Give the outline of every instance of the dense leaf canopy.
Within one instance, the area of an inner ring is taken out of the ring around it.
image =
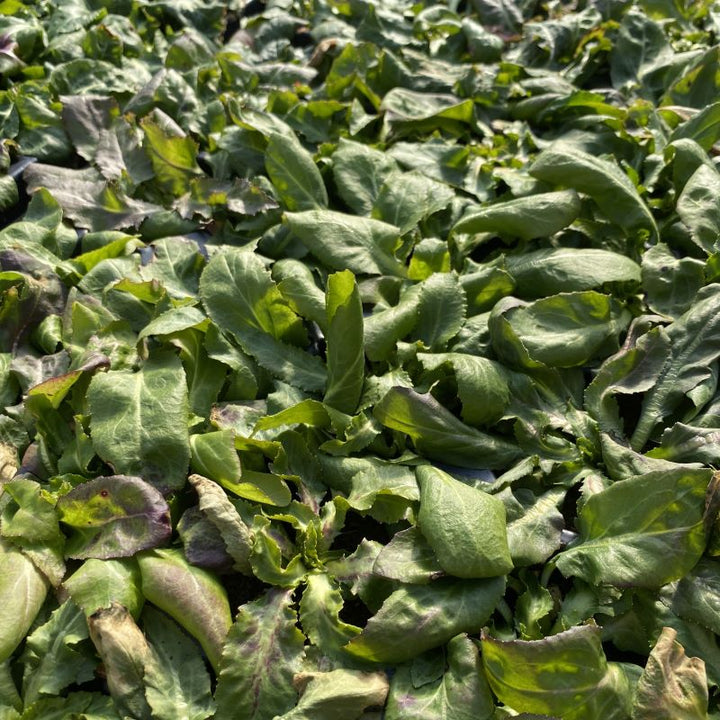
[[[180,720],[492,720],[517,716],[586,720],[720,719],[720,525],[718,521],[720,302],[720,10],[711,0],[383,0],[0,0],[0,720]]]

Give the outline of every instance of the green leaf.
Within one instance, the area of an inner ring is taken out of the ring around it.
[[[386,179],[397,167],[396,163],[385,153],[366,145],[342,138],[332,156],[333,179],[343,200],[356,214],[369,216]]]
[[[715,200],[720,189],[720,174],[714,169],[703,164],[691,175],[677,201],[677,211],[681,219],[689,230],[693,239],[706,253],[710,254],[717,250],[718,235],[720,235],[720,211]]]
[[[611,79],[614,87],[626,91],[634,90],[638,86],[643,95],[655,96],[653,80],[653,74],[672,63],[673,57],[673,50],[660,24],[648,16],[638,8],[633,8],[623,17],[610,59],[610,67]],[[662,82],[660,82],[657,95],[664,89]]]
[[[24,667],[23,682],[23,699],[26,706],[30,706],[43,696],[56,695],[72,684],[81,684],[93,678],[96,662],[92,649],[87,647],[88,629],[84,613],[71,601],[67,601],[51,614],[49,620],[28,636],[22,658]]]
[[[549,248],[515,255],[507,255],[505,259],[507,269],[515,281],[517,295],[524,298],[537,298],[564,292],[588,290],[599,288],[607,283],[638,283],[640,279],[640,267],[631,259],[617,253],[599,249],[559,248]]]
[[[240,460],[235,447],[235,433],[229,429],[191,435],[189,439],[191,451],[191,466],[195,472],[216,481],[231,491],[241,478],[242,472]]]
[[[337,270],[349,269],[357,275],[363,274],[404,276],[406,272],[403,264],[398,261],[393,254],[399,244],[400,228],[374,219],[364,218],[328,210],[313,210],[297,213],[286,213],[285,217],[290,229],[313,255],[330,268]],[[344,238],[342,243],[336,242],[339,237]]]
[[[204,720],[213,714],[214,708],[211,692],[210,677],[199,649],[195,643],[183,633],[177,625],[165,615],[148,607],[143,614],[143,626],[154,655],[153,661],[146,665],[144,677],[145,695],[155,720],[176,720],[180,717],[190,720]]]
[[[408,335],[416,326],[418,318],[422,285],[414,285],[402,293],[398,303],[392,307],[379,310],[364,319],[365,352],[371,361],[387,360],[389,355],[394,351],[397,341]]]
[[[526,304],[512,298],[501,300],[492,311],[489,324],[493,347],[502,360],[509,364],[527,368],[547,366],[564,368],[584,365],[599,353],[609,354],[606,348],[612,351],[617,347],[619,334],[627,325],[630,319],[629,313],[614,299],[607,295],[591,291],[570,293],[561,293]]]
[[[5,540],[0,540],[0,576],[4,579],[0,586],[0,661],[6,660],[25,637],[46,598],[48,583],[44,576],[27,557],[18,550],[13,548]]]
[[[139,478],[119,475],[99,478],[81,484],[60,498],[57,505],[62,523],[72,528],[73,532],[67,543],[65,551],[68,557],[80,559],[91,558],[105,559],[131,556],[138,552],[161,544],[171,536],[170,509],[159,491]]]
[[[453,273],[435,273],[422,283],[418,308],[418,315],[416,333],[427,347],[436,350],[444,349],[446,345],[461,329],[465,321],[466,311],[466,299],[464,290],[457,276]]]
[[[451,231],[453,235],[464,234],[491,233],[506,238],[518,238],[528,240],[540,237],[549,237],[571,224],[579,215],[581,207],[580,200],[574,191],[560,191],[523,197],[470,210],[454,225]]]
[[[299,614],[301,627],[312,643],[326,656],[348,659],[342,650],[343,646],[359,633],[360,629],[341,620],[339,614],[343,607],[342,595],[333,580],[326,573],[310,573],[306,579],[306,586],[300,603]]]
[[[663,328],[657,327],[641,335],[643,327],[639,322],[632,325],[622,348],[602,364],[595,378],[585,390],[585,405],[588,412],[598,423],[602,431],[615,432],[619,437],[625,433],[615,394],[630,395],[647,391],[652,388],[661,374],[670,352],[669,340]]]
[[[411,172],[403,173],[397,172],[389,175],[380,189],[372,209],[372,216],[399,228],[401,236],[410,231],[422,221],[447,207],[456,195],[449,186],[431,179],[419,172]]]
[[[500,577],[483,580],[461,580],[455,579],[439,580],[429,585],[409,585],[395,591],[383,604],[379,612],[370,619],[363,631],[346,645],[347,652],[360,659],[388,664],[400,663],[434,647],[442,645],[458,634],[464,632],[478,632],[486,623],[504,593],[505,581]]]
[[[714,102],[702,108],[689,119],[677,126],[670,136],[670,142],[674,143],[683,139],[690,139],[698,143],[704,151],[709,151],[720,137],[720,102]]]
[[[307,569],[300,554],[292,554],[297,551],[293,548],[288,552],[286,545],[272,531],[271,521],[262,516],[256,516],[253,526],[254,541],[250,561],[254,575],[260,580],[268,584],[286,588],[298,585],[306,577]],[[292,557],[283,568],[283,554]]]
[[[302,262],[291,258],[284,258],[273,263],[272,277],[277,281],[280,292],[294,310],[303,317],[316,323],[324,330],[327,318],[325,295],[316,283],[313,270]]]
[[[511,442],[499,436],[490,435],[465,425],[441,405],[430,395],[422,395],[409,388],[393,387],[375,407],[374,412],[376,418],[385,426],[405,434],[411,438],[419,452],[439,461],[464,467],[479,467],[500,468],[510,464],[521,455],[520,449]]]
[[[602,649],[600,628],[590,625],[574,628],[539,641],[499,641],[484,633],[482,639],[482,657],[490,686],[501,701],[516,711],[561,717],[565,720],[624,720],[628,717],[632,695],[630,682],[617,663],[608,663]]]
[[[431,466],[419,466],[416,471],[421,492],[418,519],[419,528],[433,549],[440,564],[446,572],[457,577],[472,578],[492,577],[508,573],[513,567],[508,546],[504,504],[497,498],[470,486]],[[459,547],[463,548],[462,554],[457,551]]]
[[[675,319],[690,309],[698,292],[705,283],[704,263],[691,257],[676,258],[667,245],[659,243],[644,253],[642,264],[642,274],[643,286],[647,295],[647,304],[655,312]]]
[[[682,577],[697,563],[705,548],[708,536],[705,498],[712,475],[712,470],[682,468],[653,472],[625,480],[589,497],[579,513],[578,524],[580,535],[578,542],[557,557],[557,567],[566,576],[578,576],[589,582],[655,588]]]
[[[93,376],[87,396],[92,419],[90,428],[93,445],[98,455],[112,466],[116,472],[140,477],[162,491],[181,488],[185,483],[190,455],[187,424],[188,408],[186,379],[180,361],[173,355],[166,353],[156,353],[151,355],[139,371],[115,370]]]
[[[489,426],[503,418],[510,403],[510,389],[505,376],[506,372],[500,364],[486,358],[468,354],[450,352],[452,353],[418,353],[417,358],[433,379],[445,376],[447,365],[453,369],[458,387],[458,395],[462,404],[462,419],[472,426]]]
[[[720,629],[720,610],[716,600],[720,587],[717,562],[706,557],[700,560],[697,565],[676,584],[671,603],[672,611],[679,617],[710,629],[716,635]]]
[[[146,117],[141,123],[144,134],[144,141],[143,146],[152,164],[155,175],[154,182],[169,194],[177,197],[188,191],[191,178],[200,176],[202,172],[197,164],[197,147],[194,141],[183,134],[172,134],[166,131],[169,127],[162,127],[156,122]]]
[[[417,527],[413,527],[400,531],[395,534],[388,544],[384,546],[378,555],[373,566],[373,572],[389,579],[409,584],[425,584],[442,576],[445,572],[440,565],[433,549]]]
[[[669,357],[662,367],[655,383],[644,396],[640,415],[631,439],[631,445],[636,450],[641,450],[647,442],[657,424],[673,413],[681,402],[704,381],[710,377],[710,367],[720,354],[720,285],[712,284],[703,288],[698,294],[691,308],[667,329],[670,350]]]
[[[242,340],[244,328],[251,328],[269,334],[275,339],[302,343],[304,336],[301,319],[290,308],[278,289],[261,259],[250,251],[238,249],[229,249],[224,252],[215,254],[202,273],[200,281],[200,296],[212,320],[221,328],[232,333]]]
[[[336,409],[347,414],[354,414],[363,388],[365,366],[363,348],[363,316],[361,299],[354,275],[348,270],[328,276],[327,292],[327,328],[325,336],[327,345],[326,356],[327,360],[328,376],[324,402]]]
[[[303,650],[304,637],[296,627],[297,615],[292,606],[292,590],[269,589],[257,600],[241,606],[227,638],[219,668],[218,682],[215,697],[217,705],[216,720],[269,720],[290,710],[296,703],[297,694],[293,686],[293,676],[299,671]]]
[[[137,556],[142,578],[142,591],[147,600],[171,616],[200,643],[212,666],[217,669],[222,649],[232,621],[226,591],[214,575],[202,569],[189,565],[180,550],[164,549],[148,551]]]
[[[513,493],[512,502],[507,502],[507,539],[511,557],[515,566],[520,567],[544,563],[560,548],[562,532],[565,526],[565,520],[558,507],[565,497],[565,491],[561,488],[549,490],[537,497],[527,488],[519,488]]]
[[[483,669],[476,644],[465,635],[458,635],[448,643],[445,655],[444,672],[439,679],[418,686],[413,680],[411,665],[400,665],[392,679],[386,712],[386,720],[434,720],[441,717],[450,720],[489,720],[494,717],[495,705]]]
[[[544,151],[540,154],[530,168],[530,174],[543,181],[572,188],[577,191],[591,196],[608,219],[628,232],[640,228],[647,230],[653,238],[658,238],[658,231],[653,215],[626,174],[614,163],[560,143]]]
[[[328,207],[328,195],[321,175],[315,164],[311,155],[301,144],[292,133],[270,133],[265,154],[265,168],[271,180],[286,208],[294,212]]]
[[[100,609],[109,608],[114,602],[127,608],[134,618],[139,617],[144,600],[141,590],[141,579],[139,569],[133,560],[110,560],[88,559],[63,583],[73,602],[83,610],[88,616]]]
[[[383,706],[388,692],[387,676],[383,672],[369,673],[339,668],[328,672],[299,673],[295,678],[294,682],[301,694],[299,702],[293,710],[279,717],[283,720],[333,720],[340,717],[349,720],[354,720],[364,716],[363,712],[366,708]]]
[[[632,710],[632,720],[669,720],[680,718],[703,720],[707,717],[708,695],[707,680],[704,662],[699,658],[686,656],[684,648],[677,640],[677,631],[665,626],[656,642],[638,683]]]

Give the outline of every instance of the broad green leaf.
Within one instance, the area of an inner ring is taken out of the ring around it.
[[[327,378],[327,373],[325,365],[319,357],[311,355],[295,346],[278,341],[268,334],[251,328],[242,330],[242,336],[237,336],[238,341],[243,350],[257,361],[258,365],[266,370],[276,377],[293,386],[312,392],[322,392],[326,386]]]
[[[707,681],[704,662],[699,658],[686,656],[684,648],[677,640],[677,632],[671,628],[665,627],[657,640],[638,683],[632,710],[632,720],[669,720],[680,718],[703,720],[707,717],[708,694]]]
[[[350,269],[354,274],[385,275],[405,276],[405,266],[397,260],[393,254],[399,244],[400,231],[398,227],[370,218],[364,218],[328,210],[313,210],[297,213],[286,213],[285,217],[290,229],[315,257],[332,269],[339,270]],[[344,238],[342,243],[336,242],[339,237]]]
[[[690,309],[697,293],[705,283],[704,263],[691,257],[676,258],[667,245],[660,243],[645,252],[642,262],[642,274],[643,286],[647,295],[647,304],[653,311],[666,316],[677,318]]]
[[[191,461],[191,466],[195,472],[218,482],[224,487],[231,489],[240,480],[242,473],[241,463],[235,447],[235,433],[229,429],[190,435]]]
[[[417,324],[415,332],[427,347],[436,350],[444,349],[446,345],[461,329],[464,323],[466,314],[466,299],[464,290],[457,276],[453,273],[435,273],[422,283],[417,314]]]
[[[379,612],[370,619],[363,631],[345,646],[348,652],[359,659],[388,664],[400,663],[434,647],[442,645],[461,632],[476,633],[484,626],[504,593],[505,581],[500,577],[483,580],[462,580],[456,579],[438,580],[429,585],[409,585],[395,591],[383,604]]]
[[[629,92],[638,88],[644,96],[654,98],[656,94],[654,85],[658,82],[657,95],[664,90],[662,79],[653,81],[653,74],[672,63],[673,57],[673,50],[660,24],[648,16],[638,8],[632,8],[624,17],[620,25],[618,36],[611,53],[610,64],[611,79],[614,87]]]
[[[717,561],[706,558],[702,558],[697,565],[676,584],[671,603],[672,611],[680,617],[708,628],[716,635],[720,629],[720,608],[717,599],[720,586]]]
[[[401,296],[398,303],[392,307],[380,310],[365,318],[364,323],[365,350],[368,357],[371,361],[386,360],[394,351],[397,341],[408,335],[416,326],[418,318],[422,285],[415,285],[407,289]]]
[[[513,255],[507,255],[505,259],[507,269],[515,281],[517,295],[524,298],[537,298],[564,292],[588,290],[601,287],[607,283],[617,283],[621,282],[636,283],[640,282],[640,268],[634,261],[623,255],[605,250],[597,249],[562,248],[560,249],[550,248]]]
[[[292,606],[292,590],[270,589],[256,600],[241,606],[227,638],[220,664],[215,698],[217,705],[216,720],[269,720],[290,710],[296,703],[297,693],[293,686],[294,675],[299,671],[303,651],[304,635],[296,628],[297,615]]]
[[[492,311],[489,325],[493,346],[498,355],[509,364],[532,368],[546,366],[563,368],[584,365],[599,353],[611,351],[617,347],[619,334],[628,325],[630,318],[628,311],[617,301],[610,296],[592,291],[555,294],[527,304],[510,298],[500,301]]]
[[[235,335],[242,341],[246,327],[271,335],[275,340],[302,343],[305,335],[300,319],[287,304],[260,258],[247,250],[231,249],[214,255],[202,273],[200,281],[200,297],[212,320],[221,328]]]
[[[657,327],[642,334],[643,326],[639,322],[631,326],[622,348],[603,363],[595,377],[585,390],[585,406],[590,415],[597,421],[601,430],[623,436],[624,430],[616,395],[630,395],[650,390],[660,377],[670,352],[669,339],[663,328]]]
[[[303,317],[317,323],[321,328],[325,328],[327,317],[325,295],[315,282],[315,278],[311,269],[301,261],[290,258],[285,258],[275,262],[272,269],[272,277],[278,284],[278,289],[294,310]]]
[[[155,720],[176,720],[180,717],[190,720],[204,720],[212,715],[214,708],[211,692],[210,677],[199,649],[195,643],[183,633],[177,625],[165,615],[148,607],[143,614],[143,626],[154,655],[153,661],[146,665],[144,677],[145,695]]]
[[[342,138],[332,156],[333,179],[344,202],[357,214],[369,216],[386,179],[397,167],[396,163],[385,153],[366,145]]]
[[[510,389],[503,370],[499,364],[486,358],[468,354],[452,353],[418,353],[417,358],[433,379],[445,375],[447,365],[453,369],[458,387],[458,395],[462,404],[462,419],[472,426],[488,426],[499,420],[505,413],[510,403]]]
[[[85,692],[73,692],[64,697],[43,698],[25,710],[22,716],[18,714],[9,716],[6,720],[18,720],[21,716],[23,720],[65,720],[69,717],[77,716],[91,718],[95,720],[122,720],[110,696],[97,692],[93,693]],[[5,716],[0,716],[5,720]]]
[[[0,661],[6,660],[25,637],[45,600],[49,584],[43,575],[26,556],[3,540],[0,540],[0,575],[3,579],[0,588]]]
[[[560,143],[542,152],[530,167],[530,174],[545,182],[568,187],[585,194],[590,195],[607,218],[625,230],[630,231],[640,228],[648,231],[652,237],[657,238],[658,231],[655,219],[630,179],[615,163]]]
[[[411,527],[395,534],[388,544],[384,546],[376,558],[373,568],[373,572],[387,578],[409,584],[425,584],[442,576],[445,572],[440,565],[433,549],[417,527]]]
[[[675,470],[657,471],[625,480],[589,497],[580,511],[578,519],[579,539],[557,557],[557,566],[564,575],[581,577],[589,582],[655,588],[682,577],[696,564],[705,549],[708,535],[706,512],[706,492],[715,493],[714,489],[707,490],[712,477],[712,470],[680,468]]]
[[[265,167],[271,180],[286,208],[294,212],[328,207],[328,195],[321,175],[311,155],[292,134],[274,132],[269,136],[265,156]]]
[[[369,673],[339,668],[326,672],[299,673],[295,678],[294,683],[301,693],[298,704],[294,709],[279,717],[285,720],[333,720],[339,717],[349,720],[354,720],[364,716],[363,712],[366,708],[383,706],[388,692],[388,678],[383,672]]]
[[[171,134],[158,123],[149,118],[145,118],[142,122],[142,127],[144,134],[144,141],[143,146],[152,164],[155,175],[154,182],[170,194],[177,197],[188,191],[190,180],[201,175],[201,171],[197,164],[197,147],[194,141],[183,134]]]
[[[540,564],[547,561],[561,546],[562,531],[565,526],[565,520],[558,507],[565,497],[565,491],[561,488],[549,490],[537,497],[527,488],[518,488],[513,494],[511,502],[506,502],[507,518],[507,540],[513,564],[518,567]]]
[[[131,556],[140,551],[162,544],[171,534],[170,509],[159,491],[139,478],[119,475],[99,478],[81,484],[59,499],[58,506],[61,521],[72,529],[72,534],[67,543],[65,551],[68,557],[105,559]]]
[[[352,273],[346,270],[340,273],[334,273],[328,277],[326,308],[327,316],[327,328],[325,336],[327,345],[326,356],[327,360],[328,376],[324,402],[336,409],[347,414],[354,414],[362,391],[365,368],[363,346],[363,323],[362,304],[356,281]]]
[[[720,103],[714,102],[702,108],[689,119],[677,126],[670,136],[670,142],[674,143],[683,139],[690,139],[698,143],[704,151],[708,151],[720,137]]]
[[[399,228],[401,236],[410,231],[422,221],[447,207],[454,198],[454,192],[449,186],[436,181],[418,172],[398,173],[388,175],[378,194],[372,209],[372,216]]]
[[[184,486],[190,457],[187,423],[187,389],[185,375],[179,360],[168,353],[152,354],[139,371],[115,370],[93,376],[87,395],[91,415],[91,434],[93,445],[98,455],[112,466],[115,472],[140,477],[160,490],[178,489]]]
[[[254,502],[258,502],[280,507],[286,506],[291,500],[292,495],[285,481],[279,476],[272,473],[262,472],[245,469],[240,481],[234,484],[226,483],[226,488],[238,496]]]
[[[172,549],[151,550],[137,556],[142,578],[142,591],[147,600],[171,616],[200,643],[213,667],[217,668],[223,646],[232,621],[226,591],[214,575],[202,569],[191,566],[185,559],[181,551]]]
[[[299,615],[301,627],[312,643],[327,657],[343,657],[342,647],[360,632],[359,628],[340,620],[339,614],[343,607],[342,595],[335,582],[326,573],[310,573],[306,579],[306,585],[299,608]]]
[[[510,239],[515,237],[527,240],[540,237],[549,237],[571,224],[580,213],[581,205],[577,194],[572,191],[560,191],[523,197],[486,206],[468,211],[452,228],[452,235],[464,234],[491,233]]]
[[[565,720],[623,720],[628,717],[632,695],[632,685],[619,664],[607,662],[601,643],[600,628],[586,624],[537,641],[497,640],[484,633],[482,640],[482,658],[490,686],[501,701],[516,711],[561,717]]]
[[[676,423],[664,431],[660,439],[660,445],[647,452],[646,457],[651,458],[657,458],[677,463],[683,463],[700,462],[709,465],[713,465],[717,456],[720,439],[720,430],[712,428],[697,427],[681,423]]]
[[[436,460],[465,467],[480,467],[499,468],[510,464],[521,455],[520,449],[513,443],[499,436],[490,435],[465,425],[441,405],[430,395],[422,395],[409,388],[393,387],[375,407],[374,415],[384,426],[400,432],[410,437],[418,451]]]
[[[439,679],[418,686],[413,680],[411,666],[407,665],[400,666],[392,678],[386,711],[387,720],[434,720],[441,717],[450,720],[489,720],[494,717],[495,705],[486,680],[478,650],[474,642],[465,635],[458,635],[448,643],[444,658],[447,666]]]
[[[262,582],[284,588],[295,587],[307,576],[307,569],[300,554],[292,554],[295,550],[288,551],[286,543],[282,543],[281,538],[274,535],[270,520],[262,516],[255,516],[253,527],[253,548],[250,557],[250,562],[253,573]],[[292,557],[283,567],[283,551]]]
[[[134,618],[138,618],[144,601],[141,590],[141,580],[139,569],[133,560],[109,560],[87,559],[63,584],[73,602],[89,616],[100,609],[108,608],[115,602],[127,608]]]
[[[419,528],[435,552],[439,563],[448,574],[465,578],[476,578],[491,577],[508,573],[513,566],[508,547],[505,508],[501,500],[478,489],[472,487],[431,466],[419,466],[416,471],[421,492],[418,519]]]
[[[111,128],[113,119],[119,114],[116,100],[108,96],[67,96],[62,99],[62,119],[65,130],[69,135],[78,154],[88,162],[92,162],[103,134]]]
[[[689,310],[668,327],[667,336],[670,346],[669,357],[662,367],[655,383],[644,396],[640,415],[631,439],[633,449],[641,450],[646,444],[657,424],[673,413],[686,396],[711,375],[710,366],[720,355],[720,284],[711,284],[701,290]]]
[[[150,720],[153,716],[145,696],[144,679],[146,666],[152,662],[153,655],[152,650],[142,632],[126,609],[118,604],[114,604],[109,608],[99,610],[88,618],[88,626],[91,638],[103,663],[108,688],[118,710],[124,717],[129,716],[138,720]]]
[[[392,135],[397,136],[420,131],[428,131],[437,128],[445,128],[451,131],[460,131],[458,125],[471,123],[473,107],[471,102],[451,95],[416,92],[402,87],[395,87],[386,94],[382,101],[380,108],[385,113],[384,120]]]
[[[677,211],[681,219],[690,231],[693,239],[705,252],[709,254],[717,250],[718,237],[720,233],[720,211],[715,200],[720,189],[720,173],[706,165],[701,165],[688,180],[682,192],[677,201]]]
[[[161,314],[146,324],[138,335],[138,341],[151,336],[163,336],[189,329],[203,324],[208,322],[207,318],[198,308],[190,306],[184,306],[171,309]]]
[[[96,662],[91,646],[87,648],[88,628],[84,613],[71,601],[67,601],[51,614],[49,620],[35,630],[28,636],[22,658],[24,666],[23,683],[23,700],[28,707],[43,696],[56,695],[72,684],[81,684],[93,678]]]

